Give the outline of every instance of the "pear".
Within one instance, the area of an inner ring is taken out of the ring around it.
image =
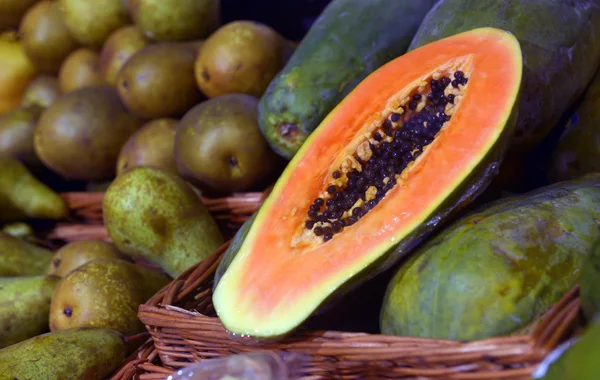
[[[126,346],[122,335],[111,329],[88,328],[48,333],[35,337],[0,350],[0,373],[3,379],[30,379],[61,380],[65,379],[94,380],[106,378],[118,368],[125,358],[126,354]]]
[[[0,277],[0,349],[33,337],[48,331],[48,323],[51,298],[54,289],[60,280],[58,276],[26,276],[22,277]]]
[[[97,181],[109,179],[114,176],[116,164],[120,150],[127,140],[141,126],[141,121],[128,113],[115,90],[107,86],[97,86],[78,89],[62,96],[42,113],[34,135],[34,147],[39,158],[46,166],[66,179],[88,181]]]
[[[0,0],[0,30],[11,29],[18,28],[22,18],[28,9],[39,0]]]
[[[48,266],[52,259],[53,255],[52,251],[32,244],[0,231],[0,277],[31,275],[40,275],[45,274]]]
[[[48,73],[56,73],[64,59],[80,45],[77,42],[70,34],[65,24],[63,16],[57,2],[45,0],[36,4],[27,11],[20,25],[19,32],[21,36],[25,52],[30,59],[39,70]]]
[[[203,0],[168,2],[161,0],[129,0],[129,7],[133,20],[144,32],[147,36],[158,41],[187,41],[206,37],[216,29],[220,22],[220,0]]]
[[[142,118],[151,119],[173,116],[182,114],[201,100],[202,96],[194,76],[194,66],[197,48],[188,43],[159,43],[149,45],[135,53],[123,66],[117,75],[116,88],[123,102],[131,112]]]
[[[157,264],[174,278],[191,266],[206,258],[223,243],[223,238],[214,219],[190,185],[179,177],[159,169],[148,167],[137,167],[117,177],[106,192],[103,202],[103,218],[109,236],[120,251],[128,255],[142,257]]]
[[[100,56],[97,52],[87,48],[81,48],[71,53],[63,62],[60,68],[58,76],[61,92],[66,93],[71,92],[81,88],[105,85],[103,76],[100,69]]]
[[[36,76],[37,70],[25,53],[21,41],[15,38],[6,37],[0,39],[0,115],[5,113],[18,107],[21,101],[21,98],[30,81]]]
[[[129,59],[138,51],[148,45],[150,41],[140,30],[136,25],[128,25],[117,30],[110,35],[103,46],[100,55],[100,67],[106,82],[110,85],[115,85],[118,72]]]
[[[164,118],[151,121],[144,125],[136,132],[131,136],[120,152],[117,164],[117,176],[135,167],[142,166],[149,166],[154,167],[168,171],[177,175],[178,171],[174,153],[174,146],[175,134],[178,124],[177,120],[169,118]]]
[[[121,27],[130,23],[130,19],[127,7],[123,4],[122,0],[57,0],[63,12],[66,25],[73,37],[83,45],[94,48],[100,48],[111,33]]]
[[[68,216],[69,210],[64,199],[46,185],[34,178],[30,172],[20,162],[13,158],[0,156],[0,222],[16,221],[28,218],[50,219],[57,220],[62,219]]]
[[[127,261],[116,259],[96,259],[85,264],[66,275],[55,289],[52,298],[49,322],[51,331],[65,330],[75,328],[88,327],[112,328],[126,335],[132,335],[144,331],[144,326],[138,318],[137,313],[139,305],[145,302],[170,281],[169,277],[153,270],[147,269]]]
[[[0,117],[0,155],[9,156],[18,160],[22,163],[30,170],[37,173],[42,165],[35,152],[33,138],[36,125],[43,110],[39,105],[32,105],[26,107],[22,106]]]
[[[28,107],[33,105],[37,105],[43,108],[45,108],[52,104],[60,95],[61,93],[58,80],[55,76],[45,75],[39,75],[30,82],[26,88],[21,101],[21,107]]]
[[[63,277],[75,269],[93,260],[102,258],[117,259],[123,259],[124,257],[116,248],[113,244],[100,240],[79,240],[67,244],[56,251],[52,260],[48,267],[48,274]]]

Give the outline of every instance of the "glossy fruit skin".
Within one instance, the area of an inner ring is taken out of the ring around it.
[[[480,27],[494,27],[510,31],[515,35],[522,45],[524,61],[523,83],[519,111],[519,119],[511,147],[515,151],[527,151],[540,142],[557,123],[566,110],[580,96],[595,73],[600,56],[600,4],[594,0],[586,0],[570,2],[551,0],[535,0],[531,1],[511,0],[498,1],[492,0],[440,0],[425,18],[410,45],[411,50],[441,38]]]
[[[23,48],[23,44],[18,40],[8,39],[0,39],[0,116],[18,107],[22,97],[28,85],[38,72],[36,68],[26,54]]]
[[[407,263],[402,265],[389,285],[381,313],[381,331],[386,334],[442,339],[473,340],[509,334],[525,326],[549,308],[577,283],[591,247],[600,234],[597,223],[600,219],[600,174],[595,174],[572,181],[560,183],[517,197],[500,200],[466,216],[448,227],[418,250]],[[600,276],[596,275],[596,284],[600,280]]]
[[[259,112],[259,126],[275,152],[286,158],[291,158],[310,134],[336,105],[364,78],[383,64],[405,52],[413,36],[426,13],[434,4],[435,0],[414,1],[410,0],[396,0],[392,2],[385,0],[334,0],[326,7],[298,46],[286,65],[272,81],[260,101]],[[377,22],[366,22],[366,17]]]
[[[258,98],[245,94],[230,94],[212,98],[199,104],[186,113],[182,119],[175,135],[175,156],[180,174],[187,180],[200,187],[207,186],[212,189],[223,192],[246,191],[257,187],[263,179],[275,170],[278,158],[272,151],[257,125],[257,110]]]
[[[45,165],[65,178],[75,180],[85,180],[90,181],[108,179],[114,175],[119,152],[122,146],[127,140],[141,125],[141,120],[130,114],[120,100],[114,89],[106,86],[80,88],[64,95],[44,111],[36,128],[34,139],[35,149],[38,156]]]
[[[126,357],[126,347],[123,336],[113,329],[102,329],[90,328],[88,329],[75,329],[43,334],[0,350],[0,371],[7,379],[45,379],[52,380],[71,379],[92,380],[103,379],[113,373]],[[23,358],[36,358],[36,360],[23,360]]]

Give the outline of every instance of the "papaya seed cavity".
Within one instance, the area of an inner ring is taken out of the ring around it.
[[[347,153],[334,163],[325,188],[306,210],[307,218],[292,241],[291,246],[318,245],[331,240],[336,234],[353,225],[381,202],[389,191],[406,179],[407,173],[418,158],[424,154],[429,146],[443,130],[458,107],[467,87],[469,77],[470,59],[464,57],[450,63],[416,82],[409,88],[404,88],[388,101],[385,110],[381,112],[382,119],[371,125],[364,126],[353,143],[347,146]]]

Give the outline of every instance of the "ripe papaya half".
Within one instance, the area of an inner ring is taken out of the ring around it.
[[[414,37],[409,50],[442,38],[479,27],[492,27],[504,29],[514,34],[520,42],[523,51],[524,71],[519,111],[519,119],[511,147],[512,151],[527,151],[541,141],[557,123],[565,112],[583,92],[594,75],[600,60],[600,3],[596,0],[563,1],[559,0],[440,0],[426,16]]]
[[[568,122],[562,135],[552,155],[547,171],[548,177],[552,182],[572,179],[588,173],[600,172],[600,72],[597,72],[583,99]]]
[[[259,104],[259,126],[273,149],[285,158],[291,158],[308,136],[337,104],[363,79],[380,66],[406,51],[423,18],[437,0],[333,0],[321,13],[299,45],[284,68],[270,83]]]
[[[525,326],[539,315],[546,311],[578,282],[593,244],[600,236],[600,174],[594,174],[569,182],[558,183],[518,197],[502,199],[457,221],[426,243],[399,270],[389,284],[381,311],[381,333],[442,339],[473,340],[508,334]],[[600,270],[592,274],[595,292],[600,291]]]
[[[346,291],[386,269],[404,255],[459,207],[467,203],[485,188],[495,173],[515,124],[514,109],[517,101],[522,72],[522,58],[518,41],[509,33],[498,29],[482,28],[444,39],[397,58],[378,69],[357,86],[325,119],[296,154],[257,213],[234,258],[216,286],[213,296],[214,306],[225,327],[232,333],[268,339],[290,333],[330,297]]]

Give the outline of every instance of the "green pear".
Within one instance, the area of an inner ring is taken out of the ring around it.
[[[51,331],[56,331],[84,327],[112,328],[125,335],[131,335],[144,331],[144,326],[138,318],[137,313],[139,305],[145,302],[170,281],[166,275],[137,265],[127,261],[116,259],[96,259],[74,270],[64,277],[54,291],[50,308],[49,322]]]
[[[102,258],[121,259],[125,258],[117,249],[113,244],[100,240],[84,240],[74,241],[65,245],[55,252],[53,259],[48,268],[48,274],[63,277],[75,269],[93,260]]]
[[[116,370],[126,357],[126,347],[122,335],[111,329],[103,329],[89,328],[87,329],[77,329],[43,334],[0,350],[0,373],[3,379],[10,379],[31,380],[35,379],[54,380],[74,379],[83,380],[91,380],[104,379]]]
[[[32,244],[0,231],[0,277],[32,275],[39,275],[46,274],[46,270],[52,259],[53,255],[52,251]]]
[[[32,227],[28,224],[24,222],[12,222],[3,225],[1,231],[14,237],[27,240],[31,239],[35,239],[35,232]]]
[[[115,179],[105,194],[103,205],[104,222],[111,239],[120,251],[128,255],[142,257],[157,264],[173,277],[176,277],[188,268],[206,258],[223,243],[223,238],[214,219],[190,185],[179,177],[160,169],[149,167],[137,167],[122,174]]]
[[[28,218],[51,219],[56,220],[64,218],[68,215],[69,210],[64,199],[46,185],[39,181],[17,160],[9,157],[0,157],[0,222],[16,221]]]
[[[50,303],[53,291],[60,280],[58,276],[26,276],[22,277],[6,277],[0,278],[0,349],[33,337],[48,331]]]

